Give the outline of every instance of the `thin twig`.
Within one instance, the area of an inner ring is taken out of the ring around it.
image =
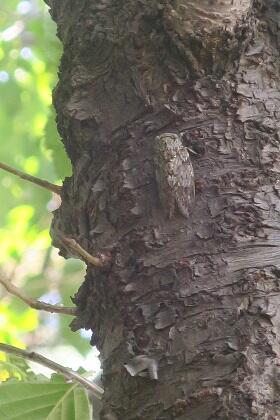
[[[49,368],[54,371],[61,373],[66,379],[75,381],[92,393],[95,396],[99,399],[101,399],[104,392],[104,390],[96,384],[92,383],[85,378],[70,369],[63,366],[35,352],[25,350],[9,345],[0,342],[0,351],[11,354],[15,354],[17,356],[40,364]]]
[[[72,238],[62,237],[62,241],[65,245],[67,247],[71,249],[74,253],[75,254],[81,257],[81,259],[85,261],[86,262],[88,262],[97,267],[102,267],[108,258],[107,258],[102,253],[102,258],[97,257],[93,256],[90,254],[83,248],[73,239]]]
[[[17,287],[13,285],[10,281],[0,277],[0,284],[2,284],[8,292],[17,297],[27,304],[29,306],[34,309],[38,310],[42,310],[47,312],[64,314],[74,316],[76,313],[76,308],[74,307],[68,307],[50,304],[28,297]]]
[[[39,186],[43,188],[53,192],[59,195],[61,194],[61,186],[56,185],[48,182],[37,177],[35,177],[26,173],[16,169],[4,163],[0,162],[0,168],[21,178]]]

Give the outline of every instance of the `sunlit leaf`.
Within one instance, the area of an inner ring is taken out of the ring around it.
[[[17,298],[14,298],[8,305],[2,304],[0,306],[0,328],[14,333],[14,336],[16,336],[16,331],[21,332],[29,332],[36,329],[38,325],[38,312],[28,306]]]
[[[24,170],[28,173],[32,175],[35,175],[38,171],[39,167],[39,163],[38,158],[34,156],[27,157],[24,163]]]
[[[3,382],[9,378],[16,378],[19,380],[25,380],[32,379],[36,378],[36,376],[31,369],[27,362],[22,358],[2,352],[0,350],[0,382]],[[6,377],[4,376],[6,372]]]

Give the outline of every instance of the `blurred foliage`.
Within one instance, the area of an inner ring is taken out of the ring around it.
[[[21,376],[20,380],[11,379],[0,385],[1,389],[0,398],[0,411],[2,420],[10,420],[22,418],[24,416],[31,420],[90,420],[92,417],[91,409],[87,393],[81,386],[71,383],[67,383],[61,375],[54,374],[50,379],[33,375],[31,371],[26,371],[26,377],[23,376],[24,371],[22,368],[18,371]]]
[[[10,354],[6,354],[0,351],[0,381],[4,382],[9,379],[14,378],[21,381],[35,379],[36,377],[35,373],[31,369],[26,360]]]
[[[0,160],[19,169],[54,183],[61,183],[64,177],[71,175],[71,167],[56,129],[54,111],[51,105],[51,92],[57,81],[57,71],[61,49],[56,33],[56,28],[49,15],[47,7],[41,0],[0,0],[0,128],[2,140],[0,147]],[[22,288],[26,294],[53,303],[61,302],[70,305],[70,296],[76,292],[83,278],[83,264],[76,260],[64,261],[51,246],[49,231],[51,220],[51,210],[58,206],[58,200],[46,191],[2,171],[0,171],[0,259],[1,269],[17,286]],[[68,326],[71,319],[37,312],[31,309],[15,298],[9,295],[0,286],[0,340],[9,344],[35,347],[71,344],[84,355],[89,351],[88,339],[77,333],[72,333]]]

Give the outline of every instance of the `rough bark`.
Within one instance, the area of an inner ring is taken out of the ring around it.
[[[55,212],[53,227],[54,243],[60,245],[59,234],[72,237],[90,253],[100,252],[111,256],[111,264],[99,270],[89,265],[85,281],[74,298],[79,313],[72,326],[74,330],[82,327],[93,330],[92,342],[101,352],[105,393],[102,419],[185,419],[189,420],[220,419],[280,419],[279,360],[280,207],[279,156],[280,124],[279,34],[280,4],[278,0],[202,0],[198,1],[148,0],[49,0],[52,15],[58,26],[58,34],[64,46],[59,75],[59,83],[54,94],[58,126],[73,167],[73,176],[64,181],[61,208]],[[157,134],[170,131],[182,133],[185,145],[197,152],[191,156],[196,180],[196,201],[191,215],[187,220],[178,214],[169,221],[158,199],[153,162],[153,141]],[[131,376],[123,365],[142,354],[158,365],[158,378]],[[67,256],[67,250],[60,246],[62,255]]]

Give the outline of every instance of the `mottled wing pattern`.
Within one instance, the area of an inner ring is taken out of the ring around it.
[[[155,161],[156,176],[158,187],[158,191],[161,204],[170,219],[174,215],[176,207],[184,217],[188,217],[190,213],[194,200],[195,195],[194,178],[194,174],[193,169],[187,148],[184,147],[179,136],[172,133],[165,133],[155,138],[154,163]]]
[[[170,182],[169,175],[169,166],[164,152],[159,148],[155,148],[155,156],[154,158],[156,177],[158,194],[161,205],[168,218],[170,218],[173,216],[175,209],[175,199],[173,193],[173,189]]]
[[[194,174],[193,168],[188,151],[183,145],[174,158],[174,163],[172,166],[174,172],[171,176],[171,183],[173,188],[175,201],[180,212],[184,217],[189,217],[194,201],[195,197],[195,193]]]

